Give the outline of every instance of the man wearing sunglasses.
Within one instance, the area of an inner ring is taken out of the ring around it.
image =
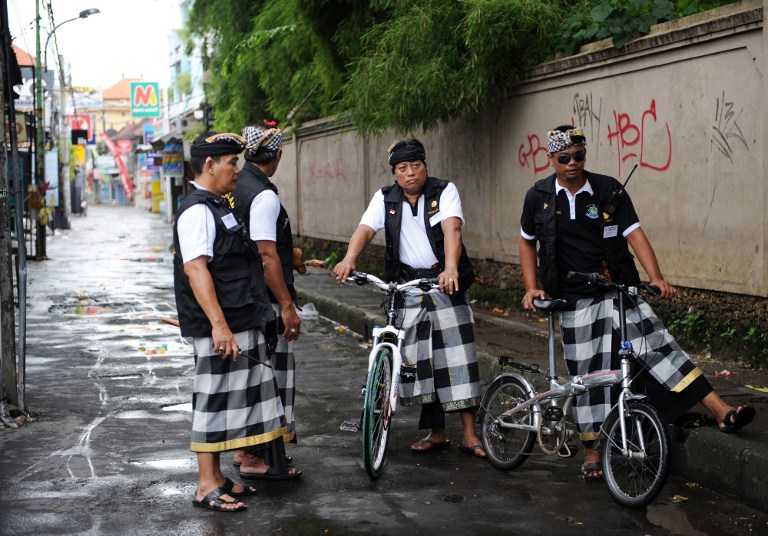
[[[570,375],[616,369],[611,363],[619,340],[617,320],[613,318],[614,302],[601,287],[566,278],[569,271],[602,273],[618,283],[635,284],[641,281],[628,246],[630,245],[653,285],[661,289],[661,298],[668,299],[676,295],[676,289],[664,279],[652,247],[641,227],[631,200],[617,179],[585,170],[587,147],[583,129],[569,125],[562,125],[548,132],[548,158],[554,169],[554,174],[537,182],[526,194],[521,220],[521,235],[519,241],[520,263],[526,290],[522,303],[524,309],[535,311],[532,299],[548,297],[568,299],[572,305],[561,313],[560,325],[566,364]],[[699,401],[711,412],[725,433],[746,426],[754,418],[755,410],[748,406],[732,407],[722,400],[696,366],[671,336],[649,306],[638,295],[637,306],[627,312],[628,332],[632,338],[644,337],[642,348],[636,348],[639,358],[646,366],[642,378],[644,387],[651,392],[651,401],[671,423]],[[574,416],[584,448],[582,474],[585,479],[601,479],[600,452],[592,448],[611,403],[610,387],[589,390],[575,399]]]

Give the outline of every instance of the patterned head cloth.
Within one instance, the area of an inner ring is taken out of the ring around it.
[[[198,137],[192,144],[190,148],[190,156],[194,158],[200,158],[213,157],[234,154],[239,154],[245,149],[245,139],[238,134],[232,133],[211,133],[206,138]]]
[[[276,127],[276,123],[266,123],[246,126],[243,130],[243,136],[246,140],[246,155],[255,155],[259,148],[263,148],[272,151],[276,151],[282,147],[283,143],[282,131]]]
[[[574,126],[571,128],[564,131],[558,129],[550,130],[547,135],[548,141],[548,149],[549,153],[554,153],[562,151],[573,145],[579,145],[586,146],[586,141],[583,129],[578,126]]]

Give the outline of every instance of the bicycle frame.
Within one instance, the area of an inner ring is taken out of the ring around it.
[[[398,399],[402,364],[401,349],[404,338],[404,332],[393,325],[389,324],[383,327],[377,326],[372,329],[373,342],[373,346],[369,355],[367,375],[372,373],[377,352],[383,347],[391,348],[392,356],[392,383],[390,387],[388,402],[391,413],[394,414],[397,408],[397,397]],[[383,338],[388,340],[387,334],[389,334],[397,340],[397,345],[387,340],[382,342]],[[387,421],[384,426],[389,426]]]

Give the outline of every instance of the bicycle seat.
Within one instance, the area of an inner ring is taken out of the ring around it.
[[[561,310],[567,307],[569,303],[567,300],[561,299],[542,299],[536,298],[532,301],[535,308],[541,311],[548,311],[546,312]]]

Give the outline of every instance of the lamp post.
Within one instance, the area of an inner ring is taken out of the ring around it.
[[[64,217],[64,227],[68,228],[71,211],[70,202],[69,167],[69,153],[66,141],[66,130],[63,126],[63,115],[65,108],[64,82],[65,78],[63,70],[60,67],[60,97],[59,129],[62,164],[59,186],[62,198]],[[41,78],[42,74],[40,62],[39,0],[37,0],[37,61],[38,65],[36,81],[37,85],[38,113],[37,143],[40,148],[37,162],[39,173],[42,173],[43,168],[44,122],[44,111],[42,111],[42,89]],[[64,21],[54,26],[47,36],[43,49],[44,63],[46,70],[48,69],[47,60],[48,47],[50,39],[58,28],[67,23],[80,19],[84,19],[92,15],[100,13],[98,8],[90,8],[80,12],[78,16]],[[44,180],[43,177],[37,180]]]

